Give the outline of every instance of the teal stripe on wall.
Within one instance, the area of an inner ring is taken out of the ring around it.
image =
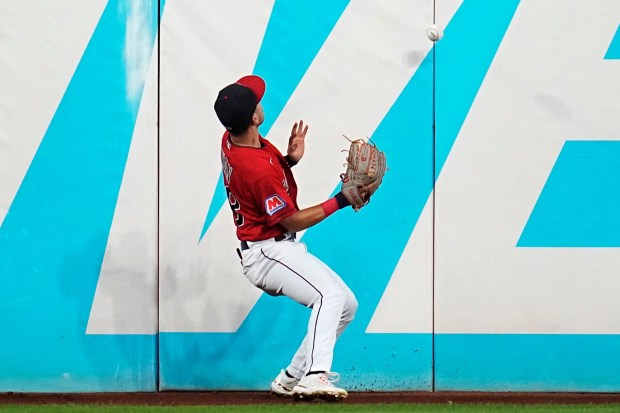
[[[620,247],[620,141],[566,141],[530,216],[517,245],[522,247]]]
[[[555,335],[535,334],[437,334],[435,338],[436,372],[436,391],[556,391],[617,392],[620,388],[620,335],[581,335],[559,334]]]
[[[281,368],[285,368],[305,333],[304,329],[309,315],[300,305],[292,309],[299,325],[294,329],[280,328],[278,322],[283,311],[275,312],[259,326],[246,326],[234,334],[216,333],[160,333],[161,361],[161,390],[168,390],[268,390],[271,382],[279,372]],[[369,339],[362,342],[336,346],[334,371],[338,371],[341,376],[340,384],[349,390],[411,390],[431,390],[431,334],[369,334]],[[270,298],[280,310],[287,298]],[[263,335],[264,330],[273,333],[276,328],[284,334]],[[386,354],[380,357],[371,357],[377,354]]]
[[[435,334],[436,391],[559,391],[616,392],[620,390],[620,335],[524,334]],[[161,333],[162,365],[168,368],[173,365],[184,366],[165,372],[162,388],[195,390],[202,389],[239,389],[266,390],[277,371],[273,371],[272,363],[265,356],[259,366],[251,354],[239,353],[238,357],[231,358],[221,352],[224,347],[231,352],[245,350],[242,342],[253,339],[254,335],[247,333],[237,336],[237,344],[224,334],[209,334],[209,340],[205,342],[206,334],[190,333]],[[406,381],[385,375],[386,359],[366,360],[359,360],[360,371],[341,370],[341,385],[352,390],[361,390],[371,385],[374,390],[430,390],[430,382],[427,387],[418,385],[432,373],[425,367],[432,338],[431,334],[401,335],[378,335],[369,352],[386,352],[393,355],[392,363],[408,363],[408,375]],[[362,357],[363,352],[337,348],[336,359],[346,359],[346,364]],[[286,363],[289,355],[278,352],[269,355],[279,365]],[[272,343],[254,342],[256,352],[272,347]],[[225,380],[212,372],[230,370]],[[235,375],[234,371],[253,371],[253,375]],[[209,360],[202,363],[196,363],[196,360]]]
[[[445,38],[436,44],[436,69],[435,74],[436,92],[436,178],[440,174],[472,105],[520,2],[519,0],[490,1],[484,0],[465,0],[445,30]],[[478,28],[484,27],[484,34],[482,37]]]
[[[613,38],[608,49],[604,58],[607,59],[620,59],[620,25],[619,25]]]

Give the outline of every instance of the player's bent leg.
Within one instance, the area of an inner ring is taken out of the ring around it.
[[[352,320],[357,308],[357,302],[353,294],[339,277],[317,258],[307,253],[303,244],[295,243],[279,243],[261,249],[264,273],[263,277],[256,282],[267,292],[273,295],[285,295],[306,306],[313,309],[308,324],[308,331],[304,342],[291,362],[290,370],[297,372],[318,371],[327,373],[311,374],[303,377],[293,391],[293,395],[305,400],[315,397],[336,400],[346,397],[346,391],[333,385],[334,375],[330,372],[336,338]]]
[[[356,312],[358,307],[358,303],[354,295],[347,287],[345,293],[345,303],[336,333],[336,341],[342,333],[354,318]],[[288,373],[295,377],[302,377],[307,370],[306,367],[306,360],[309,336],[307,334],[302,343],[296,352],[286,369]]]
[[[338,338],[351,322],[353,320],[358,308],[358,302],[353,292],[346,284],[337,273],[336,273],[328,266],[317,258],[318,261],[325,271],[331,275],[334,280],[340,287],[346,296],[346,299],[337,333]]]
[[[309,332],[312,337],[324,334],[327,341],[327,346],[333,348],[335,336],[349,293],[345,292],[337,280],[322,262],[307,252],[303,243],[278,243],[262,249],[263,256],[272,264],[262,283],[266,292],[276,295],[285,295],[299,303],[312,309],[311,319],[309,325]],[[311,370],[312,366],[308,365],[306,370]],[[313,333],[317,326],[317,334]],[[313,343],[309,343],[311,348]]]

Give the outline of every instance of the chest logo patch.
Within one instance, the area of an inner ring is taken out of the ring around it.
[[[278,211],[283,209],[286,207],[286,203],[279,195],[275,194],[265,199],[265,208],[267,215],[271,216]]]

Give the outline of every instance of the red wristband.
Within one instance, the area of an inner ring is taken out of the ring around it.
[[[325,217],[327,217],[335,212],[340,209],[337,199],[334,197],[335,198],[331,198],[324,202],[320,204],[320,205],[324,212]]]

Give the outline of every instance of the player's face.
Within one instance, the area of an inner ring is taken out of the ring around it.
[[[257,126],[261,125],[264,121],[264,113],[262,105],[259,103],[256,108],[253,118]]]

